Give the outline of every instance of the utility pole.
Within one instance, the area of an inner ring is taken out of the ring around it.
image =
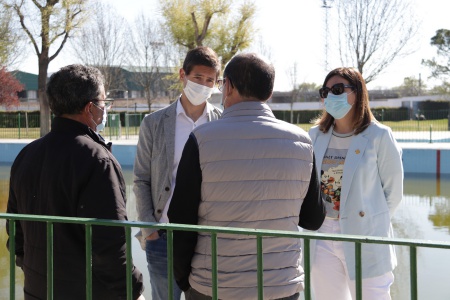
[[[324,39],[325,41],[325,63],[324,67],[326,72],[330,71],[329,70],[328,53],[329,44],[329,39],[330,35],[328,35],[329,31],[329,15],[328,13],[330,8],[332,7],[331,4],[334,0],[322,0],[323,4],[322,3],[322,8],[324,8],[325,14],[324,13],[325,29]]]

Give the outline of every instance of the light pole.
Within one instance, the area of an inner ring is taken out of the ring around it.
[[[328,46],[329,48],[328,41],[328,35],[327,37],[329,27],[328,18],[328,9],[331,8],[331,2],[335,1],[333,0],[322,0],[323,2],[322,8],[326,9],[325,10],[325,19],[324,17],[325,23],[325,66],[325,71],[328,72],[328,63],[329,65],[328,58]]]

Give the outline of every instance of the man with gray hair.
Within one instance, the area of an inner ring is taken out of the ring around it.
[[[320,195],[320,187],[316,172],[311,140],[305,131],[296,126],[276,119],[266,102],[272,96],[275,74],[273,66],[258,55],[244,52],[233,57],[223,72],[222,100],[224,109],[221,119],[195,128],[187,141],[179,164],[175,189],[168,213],[171,222],[175,223],[259,229],[298,231],[298,226],[311,230],[318,230],[325,217],[325,210]],[[217,234],[218,299],[258,299],[256,236]],[[185,292],[187,300],[197,300],[212,299],[212,285],[211,233],[202,232],[174,231],[174,273],[178,284]],[[294,300],[299,298],[299,292],[303,290],[304,273],[300,264],[301,258],[300,239],[268,237],[263,240],[264,299]]]
[[[26,146],[17,156],[11,168],[10,187],[7,212],[12,213],[119,220],[127,220],[125,184],[120,165],[96,132],[97,125],[101,124],[104,113],[107,107],[103,76],[98,69],[81,65],[70,65],[62,68],[51,76],[47,86],[47,94],[50,108],[55,115],[50,133]],[[116,226],[92,226],[92,299],[126,299],[126,249],[125,228]],[[80,224],[55,223],[53,243],[53,294],[55,299],[86,299],[86,257],[85,226]],[[22,268],[25,276],[24,293],[26,299],[47,299],[47,244],[46,223],[40,222],[21,221],[16,223],[15,252],[17,265]],[[133,265],[132,270],[132,289],[133,299],[144,299],[142,273]]]

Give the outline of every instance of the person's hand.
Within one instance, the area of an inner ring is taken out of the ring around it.
[[[159,236],[158,231],[153,232],[151,235],[150,235],[146,237],[146,240],[155,240],[159,239]]]
[[[143,295],[139,295],[141,296],[136,300],[145,300],[145,297]]]

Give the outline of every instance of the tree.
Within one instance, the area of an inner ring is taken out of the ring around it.
[[[252,52],[255,52],[264,57],[273,64],[275,62],[273,59],[272,51],[272,47],[265,41],[263,36],[259,33],[256,38],[253,41],[252,45],[248,50]]]
[[[417,96],[422,94],[422,90],[426,88],[426,85],[422,83],[422,82],[421,78],[417,79],[413,76],[409,77],[404,78],[404,81],[402,85],[394,89],[399,91],[401,95],[402,96]]]
[[[343,66],[354,66],[363,74],[366,82],[367,83],[375,79],[383,71],[397,58],[405,56],[413,52],[408,48],[418,29],[418,23],[412,12],[411,2],[403,0],[340,0],[337,5],[339,24],[338,22],[339,53],[341,62]]]
[[[298,85],[298,89],[300,93],[317,93],[317,95],[319,95],[318,90],[323,86],[315,83],[310,83],[304,82]]]
[[[19,28],[15,27],[15,23],[12,22],[13,16],[13,10],[4,5],[2,1],[0,0],[0,66],[6,66],[10,67],[15,65],[20,59],[23,55],[25,45],[23,36],[22,36]]]
[[[125,63],[128,45],[127,40],[130,34],[128,23],[123,17],[117,14],[115,10],[110,4],[101,2],[95,2],[89,13],[89,17],[86,23],[71,42],[71,46],[75,55],[83,64],[97,67],[103,75],[105,80],[105,89],[107,92],[112,89],[117,90],[128,91],[121,67]]]
[[[19,106],[18,92],[22,91],[24,87],[11,73],[9,73],[5,67],[0,67],[0,104],[4,105],[7,107],[14,105]]]
[[[450,30],[446,29],[440,29],[436,31],[436,35],[431,38],[430,44],[437,47],[437,53],[438,57],[435,57],[430,60],[422,60],[422,63],[430,68],[432,72],[431,77],[438,78],[444,78],[444,79],[450,75]]]
[[[172,64],[170,60],[172,56],[171,45],[164,36],[161,25],[157,22],[146,17],[141,13],[135,21],[133,33],[133,41],[130,48],[131,52],[129,56],[131,68],[133,72],[133,80],[138,86],[144,90],[144,94],[150,111],[152,102],[158,97],[156,90],[169,89],[170,81],[165,80],[164,76],[174,71],[170,67]]]
[[[434,86],[429,92],[430,94],[435,95],[450,95],[450,83],[445,81],[440,85],[438,86]]]
[[[254,35],[253,20],[256,10],[254,2],[244,1],[236,10],[232,0],[160,0],[165,27],[176,44],[184,46],[189,50],[199,46],[209,46],[215,51],[222,60],[224,66],[237,52],[246,48],[251,44]],[[231,14],[231,11],[236,11],[236,14]]]
[[[88,0],[6,0],[7,6],[15,11],[21,26],[31,43],[38,58],[38,95],[40,106],[40,135],[42,136],[49,132],[50,128],[50,111],[45,91],[48,72],[48,67],[51,61],[55,59],[61,51],[74,30],[80,27],[84,10],[84,4]],[[56,50],[51,54],[51,46],[56,44]]]

